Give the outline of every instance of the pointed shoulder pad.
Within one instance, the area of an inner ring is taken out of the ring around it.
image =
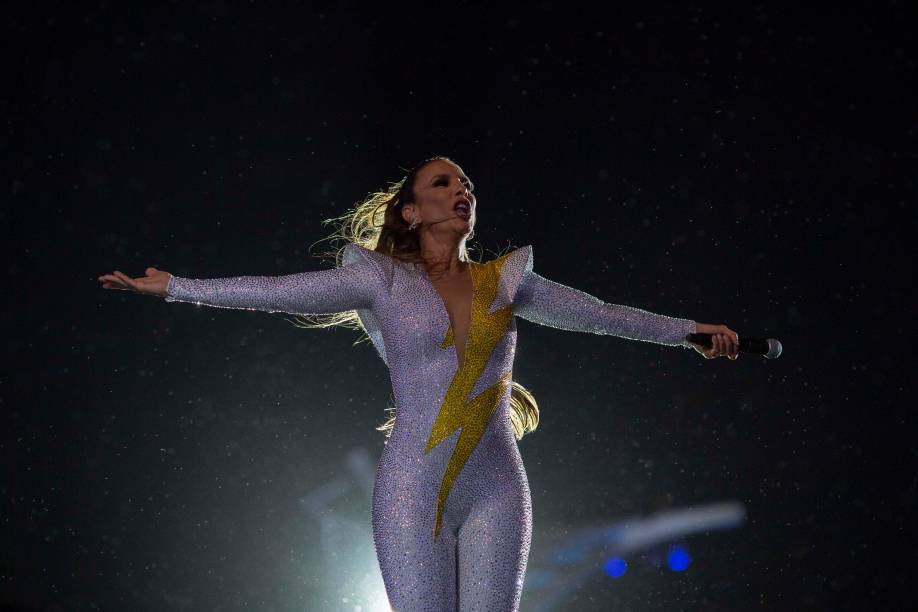
[[[387,256],[354,243],[350,243],[344,247],[342,257],[342,265],[347,265],[365,262],[372,266],[380,279],[385,279],[388,275],[384,273],[386,261],[392,259]]]
[[[342,267],[354,264],[371,266],[379,280],[379,286],[391,288],[392,268],[392,258],[354,243],[350,243],[343,248],[342,261]],[[364,329],[383,361],[388,367],[387,353],[377,312],[371,309],[357,310],[357,314]],[[381,290],[377,295],[382,296]]]
[[[491,312],[513,304],[517,292],[526,274],[532,270],[532,245],[526,245],[497,258],[493,263],[500,263],[500,278],[497,296],[488,312]]]

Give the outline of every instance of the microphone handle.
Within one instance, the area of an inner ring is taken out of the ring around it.
[[[767,356],[772,352],[772,345],[769,340],[741,337],[739,341],[739,352],[749,353]],[[686,336],[687,341],[709,348],[713,346],[711,339],[712,334],[706,333],[691,333]],[[777,343],[777,340],[771,340],[772,343]],[[780,348],[778,353],[780,355]]]

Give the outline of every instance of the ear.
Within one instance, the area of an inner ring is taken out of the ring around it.
[[[402,206],[401,214],[403,219],[406,223],[412,223],[412,218],[416,216],[416,205],[407,203]]]

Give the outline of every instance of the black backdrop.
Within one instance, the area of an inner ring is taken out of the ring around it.
[[[749,516],[741,528],[685,538],[693,560],[685,572],[672,572],[648,555],[629,557],[629,572],[617,580],[601,574],[567,594],[561,610],[906,609],[916,495],[911,355],[916,159],[915,69],[905,2],[825,9],[755,7],[719,9],[684,3],[593,12],[563,2],[484,8],[468,3],[400,10],[342,2],[292,6],[205,2],[146,7],[52,3],[6,15],[3,26],[8,70],[0,107],[3,119],[6,366],[3,373],[2,603],[22,610],[375,610],[382,600],[369,529],[369,503],[354,466],[375,465],[389,390],[384,364],[353,330],[297,330],[280,315],[212,309],[101,289],[95,277],[118,269],[138,277],[148,264],[188,277],[285,274],[330,266],[311,245],[330,232],[322,223],[434,153],[453,156],[477,184],[480,208],[475,242],[487,258],[507,246],[533,245],[536,272],[612,302],[728,326],[749,337],[779,337],[786,348],[781,359],[704,360],[693,351],[521,324],[514,378],[534,392],[542,411],[542,425],[519,443],[533,491],[534,533],[530,569],[557,539],[579,527],[716,501],[740,500]],[[317,510],[316,493],[331,483],[341,495]],[[531,591],[524,591],[522,610],[535,605]]]

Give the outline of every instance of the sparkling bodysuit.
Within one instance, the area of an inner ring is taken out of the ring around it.
[[[378,464],[373,495],[372,520],[375,546],[390,604],[399,612],[462,610],[509,612],[518,609],[531,539],[531,501],[527,478],[509,418],[510,385],[517,334],[515,316],[560,329],[610,335],[674,346],[690,347],[684,336],[697,330],[695,321],[660,315],[627,306],[606,303],[586,293],[541,277],[532,270],[532,246],[525,246],[485,263],[469,263],[473,285],[471,319],[462,369],[459,364],[447,308],[425,271],[418,267],[351,243],[345,249],[341,267],[281,276],[251,276],[211,279],[170,278],[165,301],[185,301],[209,306],[302,314],[320,314],[356,310],[363,326],[390,373],[396,412],[395,425]]]

